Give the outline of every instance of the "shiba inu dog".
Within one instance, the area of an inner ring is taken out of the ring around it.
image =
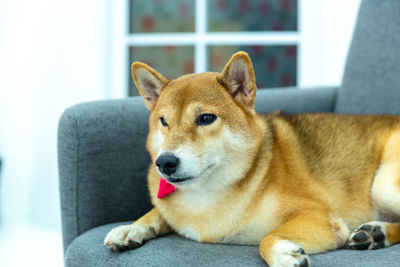
[[[343,247],[358,249],[378,249],[400,242],[400,223],[392,223],[400,217],[400,117],[394,116],[322,114],[291,115],[279,112],[268,115],[257,114],[254,108],[256,93],[255,77],[251,61],[245,51],[234,54],[221,73],[206,73],[185,75],[175,80],[170,81],[146,64],[135,62],[132,66],[133,79],[150,112],[147,148],[153,159],[148,172],[148,185],[154,208],[132,224],[120,226],[109,232],[104,241],[105,245],[116,251],[137,248],[147,240],[172,232],[199,242],[259,245],[260,256],[271,266],[310,266],[309,255]]]

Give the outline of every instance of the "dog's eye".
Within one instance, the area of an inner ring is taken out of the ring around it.
[[[196,124],[199,125],[208,125],[213,123],[217,118],[217,116],[213,114],[200,114],[196,119]]]
[[[165,120],[164,117],[160,117],[160,121],[163,126],[165,127],[169,126],[168,125]]]

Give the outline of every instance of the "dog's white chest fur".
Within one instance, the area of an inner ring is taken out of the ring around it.
[[[183,221],[173,221],[178,216],[168,216],[168,211],[161,208],[162,212],[166,212],[165,218],[170,218],[169,222],[173,227],[177,233],[189,239],[202,242],[212,242],[232,244],[250,244],[257,245],[264,236],[277,227],[276,212],[278,208],[278,203],[276,199],[273,195],[268,194],[260,201],[265,202],[261,205],[257,205],[255,209],[249,209],[249,203],[241,203],[240,196],[232,197],[229,206],[225,203],[219,207],[217,200],[213,205],[205,205],[203,211],[198,213],[199,209],[192,213],[193,207],[192,205],[187,206],[184,210],[178,208],[173,211],[182,212],[179,217]]]
[[[236,231],[225,237],[222,241],[223,243],[232,244],[242,244],[255,245],[259,244],[262,238],[278,226],[276,216],[276,212],[278,208],[278,204],[277,200],[270,195],[266,195],[263,200],[264,204],[257,207],[256,210],[250,211],[254,214],[249,221]]]

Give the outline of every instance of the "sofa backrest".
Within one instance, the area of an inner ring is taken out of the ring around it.
[[[368,114],[400,114],[400,0],[363,0],[361,4],[355,30],[347,59],[345,71],[341,88],[339,90],[336,105],[336,112],[343,113]]]

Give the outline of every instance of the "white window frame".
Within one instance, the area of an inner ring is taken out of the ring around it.
[[[195,31],[191,33],[141,33],[133,34],[129,33],[129,0],[114,1],[110,0],[110,10],[111,33],[109,70],[110,76],[110,85],[109,98],[123,98],[129,95],[129,80],[127,68],[131,62],[129,62],[129,47],[133,46],[192,45],[195,49],[195,73],[206,72],[207,62],[207,45],[297,45],[297,87],[302,88],[324,84],[324,75],[323,71],[325,50],[324,41],[326,41],[324,30],[327,12],[326,7],[326,1],[316,0],[298,0],[298,31],[289,31],[275,32],[271,31],[255,32],[207,32],[206,26],[207,10],[207,0],[195,0]]]

